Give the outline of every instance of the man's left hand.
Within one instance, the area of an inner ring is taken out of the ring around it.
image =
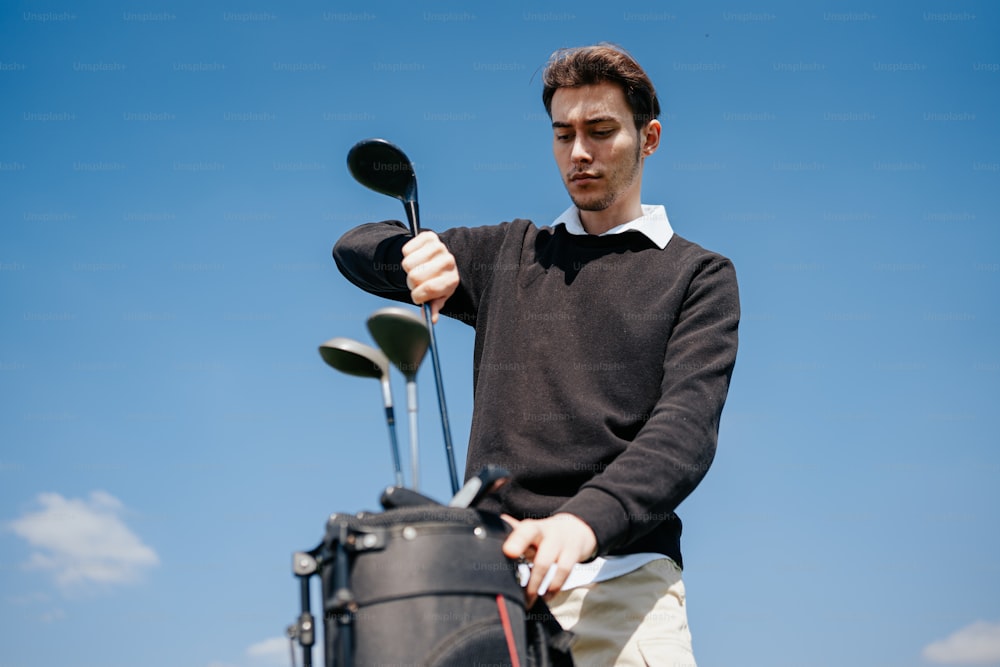
[[[553,577],[547,587],[544,597],[549,599],[562,588],[573,566],[592,557],[597,547],[596,537],[593,531],[584,521],[572,514],[560,513],[547,518],[538,520],[527,519],[519,521],[508,515],[502,515],[503,519],[512,526],[513,530],[504,543],[502,548],[505,555],[510,558],[524,558],[534,564],[525,592],[528,606],[534,605],[540,586],[552,565],[556,565]]]

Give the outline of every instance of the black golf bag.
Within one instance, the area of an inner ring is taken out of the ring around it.
[[[509,528],[497,515],[473,509],[421,506],[354,515],[334,514],[328,522],[325,540],[312,552],[295,557],[313,557],[322,582],[325,666],[330,667],[363,667],[377,665],[417,665],[429,667],[467,667],[471,665],[509,665],[513,667],[541,667],[572,664],[568,646],[571,635],[562,630],[543,606],[526,613],[523,592],[517,581],[516,563],[502,555],[501,546]],[[312,574],[296,570],[300,576]]]

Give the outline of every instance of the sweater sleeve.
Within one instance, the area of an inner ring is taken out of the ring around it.
[[[739,303],[735,271],[730,261],[714,254],[712,261],[699,263],[689,283],[683,303],[665,347],[660,395],[645,424],[627,448],[599,474],[587,482],[559,511],[573,514],[584,520],[594,531],[598,542],[598,554],[604,555],[638,540],[664,521],[673,518],[673,512],[703,479],[715,455],[720,418],[736,358]]]
[[[411,238],[407,229],[398,220],[360,225],[346,232],[335,244],[332,253],[338,269],[349,281],[367,292],[406,303],[412,303],[406,283],[406,275],[401,265],[402,257],[402,246]]]
[[[406,274],[402,267],[402,248],[411,237],[406,227],[398,220],[365,224],[350,230],[341,237],[333,248],[333,257],[341,273],[351,282],[367,292],[405,303],[412,303],[406,281]],[[460,285],[442,308],[442,314],[456,318],[474,327],[481,298],[497,270],[509,268],[497,265],[497,258],[503,245],[510,242],[519,247],[527,226],[527,221],[517,221],[513,223],[474,227],[456,227],[440,232],[439,237],[455,258],[460,278]]]

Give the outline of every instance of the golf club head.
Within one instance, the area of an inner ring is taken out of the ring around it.
[[[420,232],[417,202],[417,183],[413,164],[401,149],[385,139],[373,138],[360,141],[351,148],[347,158],[348,168],[352,175],[359,183],[376,192],[398,199],[404,203],[412,235]]]
[[[388,360],[385,354],[379,350],[349,338],[335,337],[321,344],[319,348],[320,355],[327,364],[337,370],[355,376],[381,379],[388,376]]]
[[[410,382],[414,379],[430,343],[430,332],[424,320],[411,311],[401,307],[388,307],[379,310],[370,315],[367,322],[369,331],[386,358],[396,366]]]

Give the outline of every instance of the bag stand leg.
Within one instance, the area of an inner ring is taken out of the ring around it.
[[[336,640],[337,648],[335,661],[331,662],[333,655],[327,655],[327,667],[352,667],[354,651],[353,640],[353,617],[358,608],[355,596],[349,586],[349,562],[346,545],[349,537],[349,526],[346,520],[338,520],[338,515],[332,515],[328,523],[327,542],[333,541],[333,568],[334,578],[333,585],[334,593],[326,606],[325,613],[335,615],[337,628]],[[335,539],[330,535],[336,531]]]
[[[311,577],[317,572],[317,561],[311,553],[298,552],[293,555],[293,572],[300,580],[300,615],[297,622],[288,627],[287,632],[290,639],[297,639],[303,651],[303,667],[312,667],[312,650],[315,640],[315,627],[314,618],[311,612],[310,585]],[[294,667],[294,645],[292,651],[292,663]]]

